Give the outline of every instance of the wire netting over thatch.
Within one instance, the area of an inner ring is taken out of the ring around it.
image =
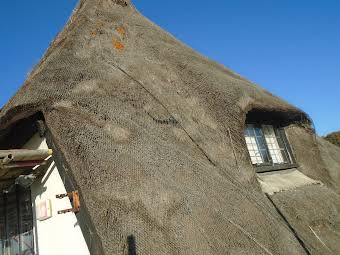
[[[42,113],[47,127],[71,172],[87,207],[89,216],[99,237],[105,254],[123,254],[128,252],[129,241],[132,236],[139,254],[302,254],[306,252],[274,208],[261,192],[245,146],[243,132],[247,113],[251,112],[279,120],[286,125],[296,126],[292,133],[292,137],[300,131],[315,150],[315,156],[312,160],[304,158],[303,149],[297,152],[306,165],[320,162],[309,174],[331,184],[330,177],[322,172],[323,167],[309,118],[305,113],[220,65],[201,56],[143,17],[128,1],[116,0],[82,0],[66,27],[57,37],[20,90],[1,111],[0,128],[0,139],[5,139],[13,124],[38,112]],[[319,246],[309,248],[317,253],[327,249]],[[307,243],[316,241],[307,237]],[[286,200],[283,194],[278,200]],[[307,175],[311,169],[305,167]],[[328,221],[335,221],[335,216]]]

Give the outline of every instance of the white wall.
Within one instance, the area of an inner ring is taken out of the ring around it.
[[[65,193],[66,191],[58,170],[54,162],[52,162],[42,179],[37,180],[31,187],[32,200],[33,206],[33,213],[35,240],[35,249],[37,255],[68,255],[72,254],[79,255],[85,255],[90,254],[86,243],[74,213],[59,214],[58,216],[57,211],[72,208],[71,204],[68,198],[61,199],[57,199],[55,195]],[[35,205],[39,204],[39,202],[50,198],[52,202],[52,217],[44,221],[40,221],[36,220]],[[23,148],[36,149],[45,149],[48,147],[45,140],[39,137],[39,135],[35,135]]]

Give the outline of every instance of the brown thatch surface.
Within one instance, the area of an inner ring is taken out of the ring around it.
[[[331,133],[326,136],[325,135],[325,139],[334,144],[335,145],[339,146],[340,148],[340,131],[335,132]]]
[[[320,151],[325,151],[319,146],[307,114],[220,65],[203,57],[177,40],[141,15],[130,2],[118,0],[82,0],[64,30],[58,36],[23,86],[0,113],[0,141],[5,139],[15,123],[38,112],[42,114],[56,146],[63,156],[62,166],[73,176],[102,245],[104,254],[126,254],[129,237],[134,236],[139,254],[307,254],[328,254],[330,250],[340,253],[340,245],[338,224],[339,196],[336,192],[338,183],[334,182],[323,161]],[[299,170],[311,178],[321,180],[325,186],[316,185],[290,192],[282,192],[273,198],[303,239],[304,248],[278,212],[262,192],[249,158],[243,135],[246,116],[249,110],[254,110],[267,118],[274,116],[287,126],[288,136],[300,165]],[[325,227],[327,231],[317,232],[327,243],[327,248],[313,237],[305,224],[320,224],[320,228]],[[308,210],[309,222],[306,215],[300,217],[304,210]]]
[[[340,194],[340,148],[332,144],[326,140],[321,138],[318,138],[318,144],[320,149],[322,160],[325,166],[325,169],[330,177],[332,185],[336,191]]]

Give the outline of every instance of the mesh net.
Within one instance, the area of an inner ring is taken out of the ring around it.
[[[23,86],[1,112],[1,124],[4,128],[16,119],[12,116],[22,116],[39,111],[43,113],[47,125],[70,167],[101,241],[105,254],[129,254],[131,239],[135,244],[138,254],[305,254],[304,250],[261,192],[247,153],[243,132],[247,111],[253,108],[282,112],[304,121],[309,118],[301,111],[223,67],[201,56],[140,15],[128,1],[97,0],[93,1],[81,1],[67,25],[51,45],[40,63],[36,66]]]

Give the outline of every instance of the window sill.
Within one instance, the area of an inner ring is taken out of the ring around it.
[[[263,166],[254,166],[257,173],[260,173],[273,171],[284,170],[293,168],[297,168],[300,166],[297,164],[285,164],[281,165],[277,165]]]

